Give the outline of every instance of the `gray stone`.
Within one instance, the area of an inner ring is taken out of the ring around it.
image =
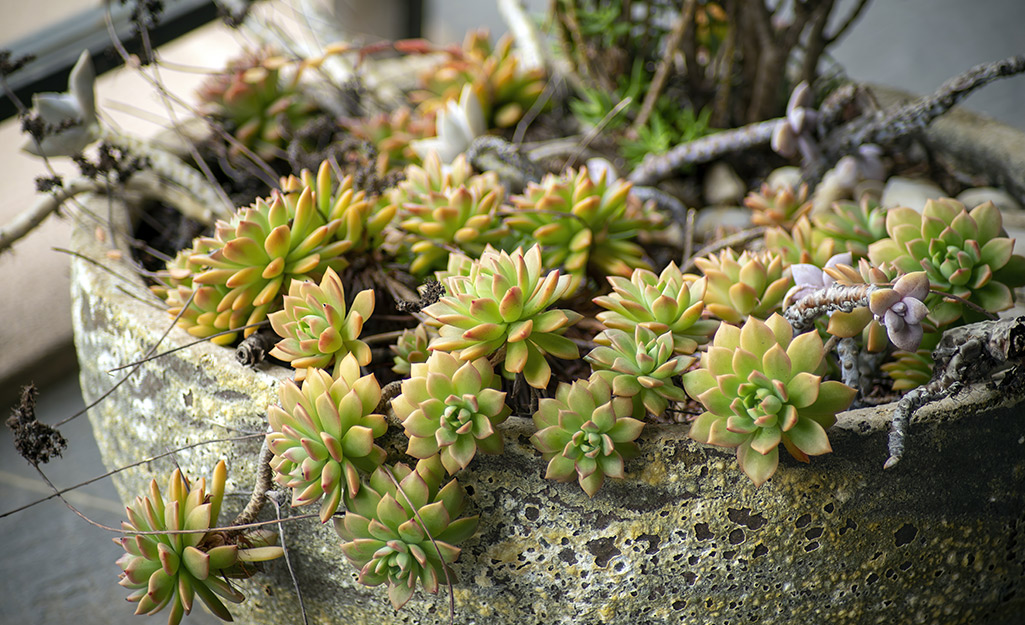
[[[1012,213],[1021,213],[1022,207],[1020,203],[1010,194],[1005,191],[991,187],[975,187],[963,191],[955,198],[960,202],[964,204],[966,208],[970,210],[987,201],[991,201],[1003,212]]]
[[[731,166],[724,162],[715,162],[708,170],[705,176],[703,193],[706,203],[711,206],[716,206],[734,204],[739,204],[747,193],[747,187]]]
[[[899,176],[892,176],[886,181],[880,202],[883,207],[890,208],[900,206],[909,207],[919,212],[923,210],[927,200],[947,197],[946,193],[937,185],[931,181],[907,178]]]

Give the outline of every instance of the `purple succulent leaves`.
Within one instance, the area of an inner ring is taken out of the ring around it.
[[[883,324],[887,331],[887,335],[893,344],[904,351],[913,352],[917,350],[924,332],[922,322],[930,311],[924,302],[930,291],[930,284],[926,273],[921,271],[904,275],[890,288],[877,289],[869,295],[869,308],[876,320]]]
[[[818,290],[833,285],[837,281],[823,269],[808,263],[795,263],[790,266],[794,284],[784,297],[783,306],[785,308],[795,303],[804,297]],[[846,252],[832,256],[825,265],[826,268],[832,268],[840,264],[853,265],[853,258],[852,253]]]

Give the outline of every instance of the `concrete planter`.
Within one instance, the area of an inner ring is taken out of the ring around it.
[[[688,441],[685,427],[648,427],[641,439],[642,456],[627,464],[628,480],[607,482],[592,501],[575,485],[542,480],[546,464],[529,444],[530,420],[513,416],[504,427],[508,451],[501,457],[480,456],[458,478],[471,494],[469,511],[481,515],[480,532],[464,544],[455,588],[456,622],[500,624],[543,623],[928,623],[1020,623],[1025,604],[1025,402],[992,390],[976,389],[965,396],[922,410],[915,419],[908,454],[894,471],[882,472],[890,407],[844,412],[830,434],[834,452],[803,465],[786,458],[773,479],[757,490],[736,467],[732,452]],[[148,363],[89,415],[106,464],[113,469],[178,447],[265,429],[265,408],[276,400],[276,386],[291,373],[279,368],[243,369],[230,350],[202,343]],[[147,295],[141,281],[126,282],[89,263],[73,261],[73,311],[84,398],[91,402],[113,384],[109,369],[137,359],[156,343],[170,321],[165,313],[126,294]],[[392,611],[383,588],[361,588],[332,528],[312,521],[287,524],[285,538],[312,623],[447,623],[447,598],[418,592],[401,612]],[[975,150],[966,166],[988,168],[1020,200],[1025,189],[1025,136],[1011,129],[964,115],[938,124],[930,139],[934,146],[953,145],[952,156]],[[259,440],[201,445],[175,453],[174,459],[193,476],[207,475],[222,456],[230,465],[226,519],[243,505],[252,486]],[[242,585],[250,600],[233,610],[239,623],[301,622],[286,566],[279,560]],[[165,477],[174,464],[165,459],[119,473],[114,479],[123,500],[130,501],[155,476]],[[128,266],[109,259],[91,224],[74,233],[77,251],[130,277]],[[186,333],[174,329],[159,349],[189,342]],[[971,136],[973,149],[944,136]]]

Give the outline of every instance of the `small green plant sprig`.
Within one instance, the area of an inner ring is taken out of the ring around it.
[[[177,625],[192,609],[196,595],[220,619],[231,622],[232,618],[222,599],[232,603],[242,602],[245,597],[227,579],[250,577],[256,570],[247,564],[274,559],[284,554],[282,548],[275,545],[278,534],[262,528],[237,534],[211,529],[217,527],[227,476],[226,464],[222,459],[215,467],[208,492],[205,477],[192,487],[178,469],[171,475],[163,496],[155,479],[151,481],[148,496],[136,497],[134,503],[126,507],[129,520],[120,524],[126,535],[113,539],[127,552],[116,562],[122,570],[120,585],[133,591],[126,600],[137,605],[136,614],[154,614],[169,607],[168,625]],[[171,530],[191,530],[180,534],[139,534],[134,532],[161,532]]]
[[[706,409],[693,423],[690,432],[692,438],[702,443],[735,448],[740,468],[758,487],[772,476],[778,465],[778,446],[781,442],[795,459],[806,463],[810,457],[832,451],[825,430],[835,423],[837,413],[848,408],[857,391],[839,382],[821,380],[825,365],[823,343],[817,332],[807,332],[794,337],[791,325],[781,315],[773,314],[766,322],[749,316],[742,329],[727,323],[721,324],[708,351],[701,356],[701,368],[686,373],[683,377],[686,392]]]
[[[381,398],[381,389],[374,375],[360,376],[360,367],[353,354],[348,354],[337,364],[334,377],[321,369],[309,369],[301,387],[292,381],[285,381],[279,388],[280,406],[269,406],[268,415],[271,431],[267,435],[267,446],[274,455],[271,461],[275,482],[292,489],[292,506],[308,505],[321,500],[320,518],[325,524],[336,511],[346,495],[354,495],[360,488],[360,472],[371,473],[385,461],[385,451],[374,442],[388,430],[384,416],[374,412]]]
[[[949,199],[929,200],[921,213],[905,207],[890,209],[886,215],[886,231],[890,237],[869,245],[869,258],[875,264],[890,263],[902,272],[925,271],[932,288],[958,296],[990,312],[998,312],[1012,306],[1014,299],[1012,288],[1025,284],[1025,257],[1013,253],[1014,240],[1006,236],[1000,211],[989,201],[969,211],[958,201]],[[930,320],[941,328],[959,319],[967,312],[961,302],[946,300],[934,293],[928,303]]]
[[[660,222],[657,216],[630,196],[631,184],[621,180],[609,181],[604,170],[593,181],[586,166],[577,171],[569,169],[560,175],[548,174],[540,184],[530,182],[523,194],[509,198],[515,210],[505,219],[505,224],[521,235],[539,243],[543,249],[543,259],[546,266],[563,268],[572,278],[570,292],[575,292],[591,270],[603,276],[614,275],[629,277],[634,268],[650,269],[643,250],[634,240],[640,232],[657,228]]]
[[[598,345],[584,359],[591,364],[593,371],[592,378],[598,378],[609,384],[614,395],[630,398],[633,403],[633,417],[642,418],[647,412],[659,419],[666,410],[670,401],[683,401],[687,398],[684,390],[673,381],[696,360],[691,356],[677,355],[674,350],[673,334],[669,332],[658,335],[650,329],[638,325],[632,334],[622,330],[608,329],[598,334],[593,341]]]
[[[450,567],[461,553],[458,544],[475,534],[479,520],[478,516],[461,517],[465,500],[465,490],[454,479],[441,487],[443,471],[437,455],[417,463],[415,471],[403,463],[378,467],[355,496],[346,496],[346,514],[334,521],[335,530],[344,541],[341,548],[346,557],[359,571],[359,582],[370,587],[387,583],[389,600],[397,611],[412,597],[418,583],[429,593],[436,594],[441,584],[456,577]]]
[[[296,380],[301,382],[307,368],[325,368],[351,353],[360,365],[365,366],[371,362],[371,351],[368,345],[359,339],[364,323],[373,313],[375,301],[374,291],[370,289],[359,292],[347,308],[342,280],[335,271],[328,267],[321,282],[293,280],[283,301],[283,309],[270,314],[268,318],[274,331],[283,339],[270,351],[270,355],[289,363],[296,369]]]
[[[494,427],[506,420],[512,411],[505,403],[506,394],[501,391],[500,378],[495,376],[491,364],[483,357],[464,362],[444,351],[433,351],[425,363],[412,364],[410,378],[402,382],[401,394],[391,402],[396,416],[402,421],[409,440],[407,454],[423,460],[439,453],[442,464],[451,475],[468,465],[479,449],[487,453],[501,453],[504,447],[503,435]]]
[[[563,482],[576,480],[587,495],[592,498],[602,485],[606,477],[624,478],[623,460],[637,456],[638,448],[635,442],[644,427],[644,423],[631,417],[634,405],[630,398],[614,396],[610,385],[600,378],[592,376],[591,380],[576,380],[572,384],[560,383],[554,398],[542,398],[533,418],[537,430],[530,440],[548,462],[545,478]]]
[[[646,328],[659,335],[668,332],[672,332],[674,351],[679,354],[693,354],[699,346],[709,341],[719,322],[703,317],[706,278],[689,280],[674,262],[670,262],[657,277],[652,271],[643,268],[634,269],[629,278],[608,275],[607,279],[612,288],[611,293],[594,298],[593,302],[606,310],[597,314],[597,318],[608,328],[632,332],[638,326]]]
[[[525,252],[521,248],[509,253],[488,247],[478,260],[470,260],[466,275],[452,275],[440,278],[448,294],[422,311],[440,324],[438,337],[431,342],[430,350],[456,352],[461,360],[470,361],[504,350],[503,371],[510,376],[521,373],[528,384],[536,388],[546,388],[552,372],[545,355],[574,360],[580,356],[577,346],[562,334],[583,317],[572,310],[547,309],[567,293],[570,287],[570,277],[555,271],[545,272],[539,246],[535,245]],[[465,264],[456,257],[449,267]]]

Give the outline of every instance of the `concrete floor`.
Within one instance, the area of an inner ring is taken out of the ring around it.
[[[92,625],[155,624],[166,622],[166,614],[135,618],[132,607],[123,601],[127,593],[115,583],[119,570],[114,563],[122,550],[110,541],[111,533],[93,527],[53,500],[0,519],[0,529],[12,544],[6,545],[0,560],[0,624],[23,623]],[[836,56],[854,78],[925,92],[935,89],[944,79],[975,64],[1025,52],[1025,3],[1018,0],[980,0],[970,3],[959,0],[876,0],[854,32],[837,47]],[[5,403],[28,376],[40,381],[64,371],[42,389],[38,413],[40,420],[51,424],[82,408],[76,374],[68,371],[71,352],[65,260],[48,249],[66,244],[67,230],[55,221],[14,254],[0,258],[0,289],[20,296],[0,299],[0,345],[0,395]],[[57,486],[67,486],[104,472],[87,420],[83,417],[61,428],[72,444],[64,456],[43,468]],[[48,489],[33,469],[13,451],[10,434],[5,428],[0,437],[0,515],[46,495]],[[21,142],[11,122],[0,126],[0,156],[6,193],[0,200],[0,220],[32,199],[31,176],[36,174],[14,150]],[[437,0],[428,4],[428,31],[449,39],[468,26],[485,23],[500,31],[500,22],[487,4]],[[1025,128],[1025,76],[1000,82],[969,98],[965,106],[988,114],[1020,128]],[[116,527],[124,512],[110,483],[105,480],[76,491],[72,503],[98,523]],[[222,49],[201,43],[183,46],[179,62],[213,66]],[[103,77],[109,87],[104,98],[130,100],[128,96],[111,95],[117,90],[144,104],[128,76]],[[220,622],[197,608],[189,622],[207,624]],[[30,367],[44,351],[50,354],[42,367]],[[546,0],[530,0],[528,6],[544,7]],[[14,192],[6,185],[17,182]],[[31,279],[17,278],[27,272]]]

